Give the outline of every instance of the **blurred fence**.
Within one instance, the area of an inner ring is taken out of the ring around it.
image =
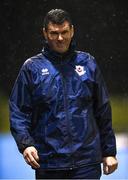
[[[0,134],[0,150],[1,154],[0,167],[0,179],[34,179],[34,170],[32,170],[30,166],[26,164],[22,156],[19,152],[17,148],[16,144],[13,138],[10,134]],[[103,174],[101,179],[128,179],[128,135],[126,134],[118,134],[116,135],[117,143],[117,147],[118,151],[117,156],[119,163],[118,169],[112,174],[107,176]]]
[[[128,132],[128,123],[127,119],[128,115],[128,96],[126,96],[126,97],[122,95],[123,96],[111,96],[112,113],[113,119],[113,127],[116,133],[123,132]],[[5,95],[1,94],[0,95],[0,132],[9,132],[9,118],[8,103],[8,99]]]

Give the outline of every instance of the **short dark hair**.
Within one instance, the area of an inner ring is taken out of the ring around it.
[[[72,21],[70,16],[68,12],[64,10],[60,9],[53,9],[49,11],[46,15],[44,19],[43,27],[47,30],[47,29],[49,22],[51,22],[55,24],[61,24],[65,21],[68,21],[70,26],[72,26]]]

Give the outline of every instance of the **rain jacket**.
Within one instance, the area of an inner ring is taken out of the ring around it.
[[[106,156],[116,156],[116,145],[114,133],[112,127],[111,114],[111,110],[108,93],[102,75],[94,57],[87,53],[86,52],[76,51],[71,46],[67,53],[63,55],[53,52],[46,46],[41,53],[25,61],[19,73],[13,88],[10,98],[10,124],[12,135],[14,136],[20,152],[22,153],[26,147],[33,146],[38,150],[40,167],[46,169],[70,169],[83,166],[100,163],[102,162],[102,158]]]

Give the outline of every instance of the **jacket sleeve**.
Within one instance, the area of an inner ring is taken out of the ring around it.
[[[113,129],[112,128],[112,119],[111,106],[110,104],[108,91],[105,83],[103,77],[99,68],[96,63],[95,79],[94,96],[95,101],[94,102],[94,110],[95,116],[99,130],[100,134],[101,146],[102,153],[102,157],[113,156],[117,155],[116,154],[116,141]]]
[[[29,85],[29,81],[30,77],[29,78],[29,73],[26,69],[25,65],[23,65],[16,80],[12,91],[10,96],[9,103],[10,122],[10,129],[13,136],[17,144],[19,151],[22,153],[26,147],[34,145],[34,141],[32,137],[31,136],[31,122],[32,110],[31,93]]]

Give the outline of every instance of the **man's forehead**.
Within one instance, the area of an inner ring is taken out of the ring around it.
[[[57,24],[50,22],[49,22],[48,26],[48,30],[55,30],[53,31],[57,30],[61,30],[59,29],[63,30],[71,28],[70,27],[70,25],[68,21],[65,21],[61,24]]]

